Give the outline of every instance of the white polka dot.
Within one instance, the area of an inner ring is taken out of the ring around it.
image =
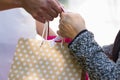
[[[22,58],[21,57],[21,61],[24,61],[26,59]]]
[[[69,52],[65,51],[62,53],[66,53],[65,54]]]
[[[49,65],[49,62],[45,61],[47,62],[44,64]]]
[[[41,70],[39,69],[36,71],[41,72]]]
[[[45,68],[44,64],[43,66],[42,64],[41,68]]]
[[[19,78],[21,76],[17,75],[16,74],[16,78]]]
[[[51,69],[51,66],[48,66],[47,69]]]
[[[11,74],[10,77],[13,77],[14,75],[15,74]]]
[[[27,59],[29,55],[27,54],[25,56]]]
[[[42,78],[41,80],[46,80]]]
[[[58,62],[58,66],[61,66],[63,64],[59,63]]]
[[[13,69],[17,68],[15,67],[17,66],[13,65]]]
[[[56,51],[54,50],[50,51],[53,53]]]
[[[47,73],[45,76],[48,80],[49,76]]]
[[[65,68],[60,68],[60,71],[63,71],[64,69]]]
[[[43,73],[46,74],[47,72],[48,71],[44,70]]]
[[[64,56],[68,59],[69,59],[69,55]]]
[[[30,79],[32,79],[31,75],[28,79],[32,80]]]
[[[35,78],[35,80],[40,80],[37,78]]]
[[[32,61],[35,63],[37,63],[37,60]]]
[[[19,56],[22,57],[23,55],[24,54],[20,53]]]
[[[79,76],[76,72],[75,76],[78,77]]]
[[[53,80],[55,77],[54,75],[50,77],[52,77]]]
[[[33,68],[31,68],[31,70],[33,73],[35,69]]]
[[[22,50],[24,48],[26,47],[23,45],[21,45]]]
[[[74,76],[73,78],[72,76],[71,80],[75,80]]]
[[[16,73],[18,73],[18,70],[13,71]]]
[[[23,66],[26,66],[28,64],[25,62],[24,61]]]
[[[58,71],[57,70],[56,75],[59,75],[60,72]]]
[[[49,51],[47,48],[46,52],[48,53]]]
[[[37,50],[37,48],[35,47],[32,49]]]
[[[55,64],[55,62],[52,62],[52,66],[56,65]]]
[[[57,57],[56,53],[55,55],[54,53],[54,57]]]
[[[20,65],[20,62],[17,62],[17,65]]]
[[[53,74],[53,72],[54,71],[50,70],[50,74]]]
[[[50,61],[54,60],[52,59],[54,58],[50,58]]]
[[[30,63],[29,66],[32,67],[34,65]]]
[[[26,45],[28,45],[28,42],[25,42]]]
[[[29,51],[29,54],[33,54],[33,52],[31,51]]]
[[[58,76],[58,80],[62,80],[62,77],[60,76]]]
[[[28,51],[30,48],[30,46],[27,46]]]
[[[66,74],[67,73],[63,72],[62,75],[65,76]]]
[[[33,76],[36,76],[38,74],[34,73],[33,72]]]
[[[73,69],[73,72],[76,72],[76,69]]]
[[[69,65],[65,63],[64,66],[67,67]]]
[[[24,79],[26,77],[23,75],[22,79]]]
[[[32,43],[30,44],[33,46],[36,44]]]
[[[54,70],[57,70],[59,68],[55,67],[54,66]]]
[[[37,55],[40,53],[38,52],[34,53]]]
[[[24,42],[22,40],[18,42],[21,44]]]
[[[24,53],[26,53],[28,51],[24,49],[23,52]]]
[[[69,80],[68,77],[65,77],[64,80]]]
[[[39,55],[38,57],[39,61],[41,58]]]
[[[22,49],[17,49],[17,52],[20,52],[21,50]]]
[[[43,64],[43,61],[40,61],[40,64]]]
[[[70,70],[71,69],[67,68],[66,71],[69,72]]]
[[[70,63],[70,67],[73,67],[75,65],[71,64]]]
[[[42,56],[45,56],[45,53],[42,53]]]
[[[27,59],[27,62],[30,62],[30,59]]]
[[[36,56],[32,55],[32,59],[36,58],[34,57]]]
[[[74,74],[70,73],[69,72],[68,76],[72,76]]]
[[[45,56],[44,58],[45,62],[47,59]]]
[[[19,70],[23,69],[22,68],[22,66],[19,66]]]
[[[23,68],[26,70],[28,70],[28,67]]]
[[[20,74],[23,75],[24,73],[24,71],[21,71]]]
[[[50,53],[47,54],[49,58],[51,55]]]
[[[28,75],[31,73],[29,72],[25,73]]]

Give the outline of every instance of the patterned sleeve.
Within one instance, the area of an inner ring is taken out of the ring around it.
[[[94,39],[94,37],[92,33],[88,31],[85,31],[85,32],[78,34],[76,37],[69,45],[70,50],[73,52],[75,57],[78,61],[80,65],[81,66],[85,68],[88,73],[91,80],[118,80],[117,77],[118,79],[118,75],[120,75],[120,68],[118,71],[118,67],[119,68],[117,64],[116,64],[108,58],[105,54],[103,50],[97,43]]]

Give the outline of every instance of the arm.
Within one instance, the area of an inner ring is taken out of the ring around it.
[[[0,10],[4,10],[14,8],[22,7],[21,4],[22,3],[18,0],[0,0]]]
[[[70,50],[74,53],[73,54],[78,61],[81,66],[82,67],[87,71],[91,80],[116,80],[120,79],[119,76],[120,78],[120,54],[117,63],[114,62],[108,58],[105,54],[103,50],[97,43],[94,39],[94,35],[90,32],[86,30],[85,25],[84,19],[78,14],[72,13],[62,13],[61,16],[59,27],[59,31],[57,32],[58,34],[59,35],[63,37],[68,37],[73,39],[73,40],[69,45]],[[72,35],[74,31],[74,33],[76,34]],[[64,34],[65,33],[67,34]]]
[[[73,41],[69,46],[70,49],[75,53],[74,55],[81,65],[81,66],[85,67],[85,68],[89,74],[90,78],[93,80],[116,80],[118,76],[119,75],[120,75],[119,67],[104,54],[104,52],[100,46],[95,42],[94,37],[92,33],[88,31],[83,31],[85,32],[81,32]]]
[[[62,12],[62,11],[61,7],[58,1],[56,0],[0,0],[0,10],[4,10],[9,9],[16,8],[20,7],[23,8],[29,13],[33,16],[33,18],[39,21],[44,23],[46,20],[49,21],[53,20],[54,18],[58,16],[58,14]]]

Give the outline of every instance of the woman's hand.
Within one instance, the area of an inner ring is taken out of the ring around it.
[[[87,29],[85,28],[85,24],[84,20],[79,14],[75,13],[63,13],[62,12],[59,26],[59,30],[57,31],[58,35],[62,36],[62,37],[74,39],[77,34],[83,30]]]
[[[50,21],[54,19],[54,18],[58,16],[58,14],[62,12],[61,6],[60,5],[57,0],[20,0],[23,8],[27,11],[37,20],[41,22]]]

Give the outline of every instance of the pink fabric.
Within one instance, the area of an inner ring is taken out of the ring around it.
[[[64,42],[69,43],[73,40],[69,38],[64,38]],[[48,35],[47,40],[51,40],[55,38],[57,36],[49,36]],[[89,80],[88,73],[86,73],[86,80]],[[57,42],[61,42],[61,40],[57,40],[59,41],[55,41]]]
[[[86,75],[86,80],[89,80],[89,77],[87,72]]]
[[[69,43],[73,40],[69,38],[64,38],[64,42]],[[47,39],[48,40],[54,39],[56,36],[48,36]],[[61,42],[61,40],[57,40],[59,41],[55,41],[57,42]]]

